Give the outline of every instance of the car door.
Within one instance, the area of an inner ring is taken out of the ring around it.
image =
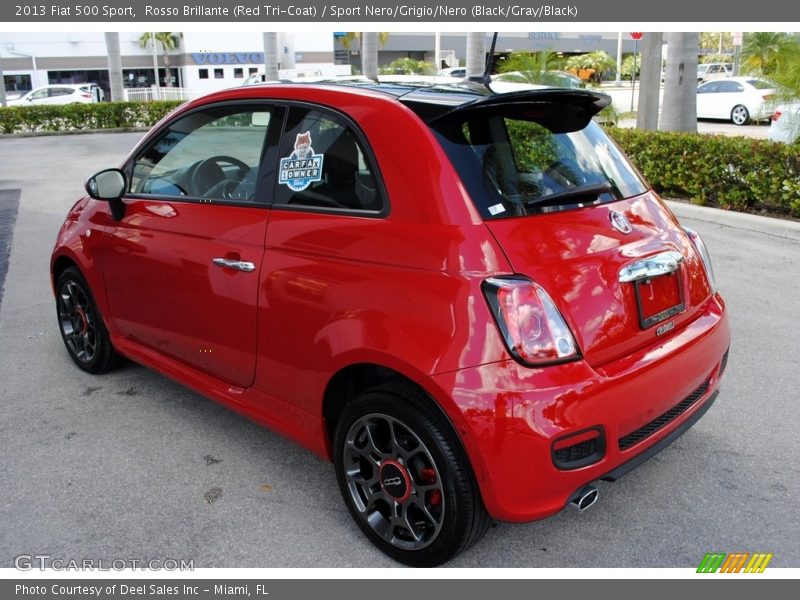
[[[271,136],[278,135],[284,110],[266,104],[216,104],[184,114],[160,129],[136,152],[125,169],[129,179],[129,191],[122,200],[124,215],[105,215],[102,264],[111,319],[120,335],[237,387],[246,387],[253,381],[257,343],[257,297],[266,226],[268,220],[272,173],[262,168],[266,157],[276,152]]]
[[[717,82],[715,109],[714,118],[727,119],[731,118],[731,111],[735,106],[743,103],[743,97],[744,87],[738,82],[726,80],[721,80]]]
[[[48,93],[49,92],[48,88],[43,88],[32,93],[26,100],[31,104],[47,104],[49,96]]]
[[[697,89],[697,118],[713,118],[714,112],[714,106],[718,84],[716,81],[701,84]]]

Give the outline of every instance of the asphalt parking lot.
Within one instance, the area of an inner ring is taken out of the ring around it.
[[[350,518],[340,498],[331,466],[286,440],[142,367],[131,364],[112,374],[96,377],[82,373],[70,361],[59,337],[48,276],[49,254],[66,211],[81,193],[84,177],[103,167],[116,166],[141,134],[95,134],[1,140],[0,190],[21,190],[0,314],[0,524],[0,567],[11,567],[16,555],[38,553],[66,559],[193,559],[195,567],[397,567],[366,541]],[[800,493],[800,460],[798,395],[800,348],[800,242],[711,222],[685,220],[703,235],[714,259],[718,280],[729,306],[733,333],[730,361],[719,399],[700,422],[667,450],[615,483],[601,483],[599,503],[583,514],[569,508],[548,520],[527,524],[496,524],[481,542],[448,565],[458,567],[696,567],[706,552],[773,552],[772,567],[800,567],[800,520],[796,500]]]

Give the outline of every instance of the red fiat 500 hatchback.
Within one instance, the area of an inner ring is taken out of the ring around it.
[[[727,318],[704,244],[697,234],[681,225],[591,118],[610,101],[607,96],[581,90],[544,89],[497,95],[474,83],[426,87],[352,83],[348,85],[268,85],[223,91],[186,104],[155,126],[118,169],[104,170],[87,180],[87,194],[70,211],[58,237],[51,263],[59,326],[70,357],[86,372],[104,373],[123,356],[150,367],[270,427],[333,462],[345,505],[368,538],[389,555],[411,565],[436,565],[451,558],[481,537],[491,519],[529,521],[552,515],[571,502],[585,509],[598,497],[592,481],[616,479],[667,446],[701,417],[716,397],[729,346]]]

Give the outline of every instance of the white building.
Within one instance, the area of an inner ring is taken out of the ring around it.
[[[95,82],[104,88],[109,98],[108,67],[105,38],[102,32],[29,33],[0,32],[0,57],[7,92],[12,93],[51,83],[72,83]],[[264,70],[263,36],[260,32],[175,32],[179,47],[169,52],[170,84],[202,93],[240,85],[249,74]],[[332,35],[303,33],[279,34],[281,68],[317,69],[334,65],[334,43]],[[155,82],[154,58],[151,42],[143,48],[140,43],[144,32],[120,32],[120,38],[124,83],[127,88],[151,87]],[[167,78],[161,45],[157,42],[155,61],[159,72],[159,85],[166,86]]]

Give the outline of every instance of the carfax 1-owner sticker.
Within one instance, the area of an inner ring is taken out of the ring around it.
[[[314,154],[310,132],[297,133],[293,151],[289,156],[280,160],[279,177],[279,183],[287,185],[291,189],[296,192],[304,190],[313,182],[320,181],[322,177],[322,170],[324,154]]]

